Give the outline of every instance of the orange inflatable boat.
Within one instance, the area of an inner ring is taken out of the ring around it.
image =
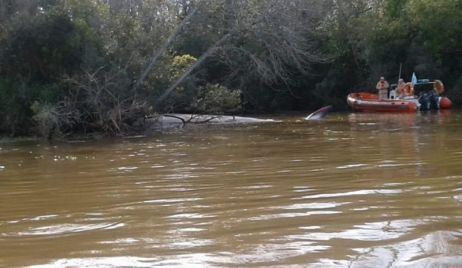
[[[378,95],[366,92],[359,92],[357,93],[350,93],[347,97],[347,104],[354,110],[360,112],[379,112],[384,113],[388,112],[395,113],[400,113],[415,112],[420,109],[424,111],[432,109],[450,109],[452,106],[452,101],[448,98],[435,95],[428,95],[433,98],[434,102],[430,102],[427,100],[423,101],[421,96],[420,100],[416,97],[407,97],[404,99],[385,99],[379,100]]]
[[[359,92],[357,93],[352,93],[347,96],[347,103],[353,110],[361,112],[402,112],[400,113],[416,112],[418,109],[418,101],[415,99],[404,100],[402,99],[387,99],[379,100],[378,96],[379,95],[365,92]]]

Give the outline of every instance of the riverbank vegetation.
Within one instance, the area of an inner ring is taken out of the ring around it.
[[[348,92],[372,88],[379,76],[386,76],[391,83],[398,79],[399,65],[403,63],[402,77],[409,80],[413,71],[420,77],[442,79],[446,85],[447,93],[457,103],[462,101],[462,33],[462,1],[456,0],[272,0],[2,0],[0,5],[0,132],[4,135],[42,135],[99,132],[116,135],[142,126],[143,118],[153,113],[174,112],[229,114],[279,111],[286,110],[309,110],[329,103],[340,109],[345,106],[345,97]]]

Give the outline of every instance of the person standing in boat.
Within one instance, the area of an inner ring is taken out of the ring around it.
[[[382,76],[376,86],[376,88],[378,91],[378,96],[379,100],[383,99],[387,99],[388,93],[389,83],[385,80],[386,79]]]
[[[398,81],[397,87],[396,90],[396,94],[398,98],[400,98],[404,97],[405,93],[404,95],[404,88],[406,84],[402,78],[401,77]]]

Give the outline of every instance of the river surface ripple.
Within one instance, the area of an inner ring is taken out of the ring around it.
[[[228,127],[187,128],[149,137],[135,137],[102,142],[76,141],[52,145],[38,142],[0,143],[0,267],[264,267],[462,267],[462,149],[462,112],[445,113],[408,115],[332,114],[319,122],[307,122],[298,117],[283,117],[281,122]]]

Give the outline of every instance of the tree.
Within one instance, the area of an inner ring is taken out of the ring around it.
[[[313,63],[323,62],[327,59],[318,46],[317,38],[319,26],[324,17],[323,1],[291,1],[290,5],[282,1],[275,0],[269,1],[214,1],[198,11],[199,15],[193,20],[191,28],[182,38],[181,45],[176,47],[183,53],[189,53],[193,55],[199,55],[198,51],[202,52],[212,47],[214,43],[226,36],[227,40],[218,46],[214,55],[207,60],[207,66],[213,66],[209,71],[209,77],[219,83],[223,83],[230,88],[238,88],[242,90],[245,100],[252,106],[257,107],[267,106],[267,103],[276,90],[285,94],[291,95],[290,87],[297,83],[294,74],[301,73],[308,74]]]

